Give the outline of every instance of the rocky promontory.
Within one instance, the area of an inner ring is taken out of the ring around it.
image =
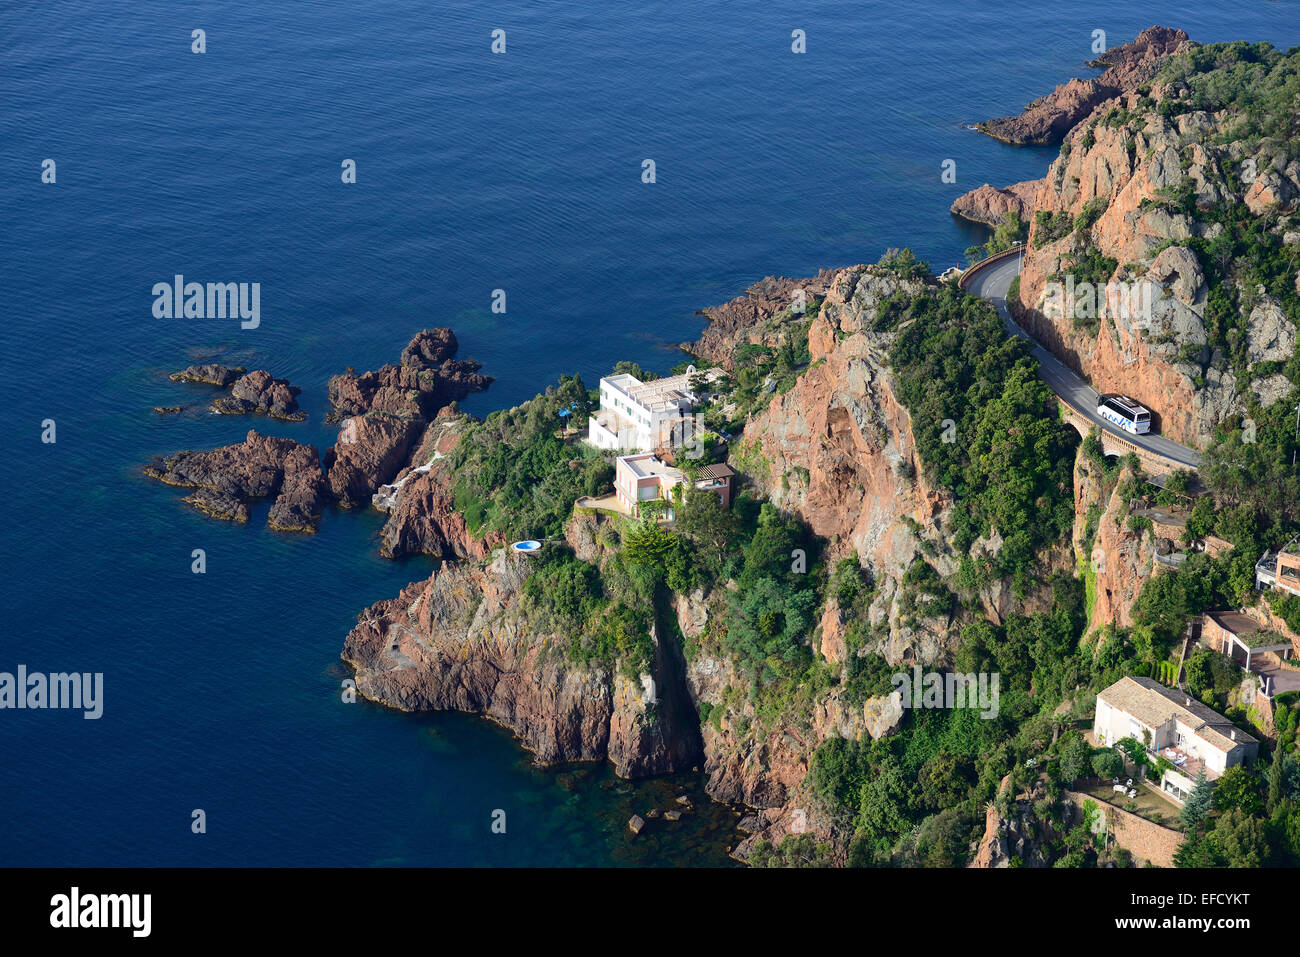
[[[1087,65],[1107,68],[1100,76],[1090,79],[1073,78],[1060,85],[1051,93],[1029,103],[1021,114],[984,121],[976,125],[979,130],[1005,142],[1017,145],[1053,145],[1061,142],[1070,131],[1104,102],[1135,89],[1152,78],[1160,67],[1162,58],[1185,49],[1191,42],[1184,31],[1155,26],[1142,31],[1134,41],[1111,49]]]
[[[329,379],[328,390],[332,410],[326,421],[338,422],[347,417],[379,412],[403,418],[422,417],[430,419],[445,405],[487,388],[493,379],[478,373],[481,363],[453,358],[460,345],[450,328],[422,330],[415,335],[403,350],[398,364],[385,364],[379,369],[358,375],[350,370]]]
[[[377,370],[358,375],[351,371],[330,378],[328,389],[332,410],[326,420],[340,423],[339,438],[325,460],[331,494],[345,507],[369,505],[378,488],[393,481],[430,424],[444,407],[490,385],[492,378],[478,373],[480,363],[454,358],[459,343],[450,328],[422,330],[404,347],[398,364],[387,364]]]
[[[522,588],[532,569],[530,560],[501,549],[486,563],[450,562],[425,581],[410,584],[397,598],[379,602],[364,611],[345,640],[342,656],[354,668],[358,691],[367,698],[401,710],[453,710],[480,713],[510,728],[542,764],[582,760],[610,760],[624,777],[687,770],[700,760],[687,735],[668,735],[665,702],[646,688],[664,689],[670,682],[635,680],[601,666],[577,664],[563,655],[564,637],[533,627],[520,603]]]
[[[754,343],[772,346],[779,345],[784,335],[782,319],[793,320],[801,318],[800,313],[824,294],[837,270],[824,268],[816,276],[805,279],[769,276],[751,285],[744,295],[718,306],[700,310],[709,321],[698,342],[681,345],[683,350],[714,362],[728,370],[732,367],[734,350],[739,344]]]
[[[950,207],[951,213],[971,221],[994,227],[999,225],[1008,212],[1014,213],[1024,221],[1028,221],[1033,214],[1036,191],[1043,185],[1044,180],[1031,180],[1014,184],[1005,188],[998,188],[986,183],[957,198]]]

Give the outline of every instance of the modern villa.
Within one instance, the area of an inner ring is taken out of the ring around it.
[[[615,489],[619,504],[628,515],[639,516],[643,502],[654,500],[674,501],[674,489],[678,486],[686,487],[688,479],[682,470],[667,464],[651,452],[620,457],[616,460]],[[694,487],[711,491],[718,495],[724,506],[730,506],[732,483],[736,472],[724,463],[707,466],[700,470]],[[664,517],[673,518],[671,503],[665,511]]]
[[[1300,671],[1289,663],[1295,648],[1291,638],[1264,624],[1251,614],[1233,611],[1209,611],[1202,616],[1201,641],[1210,648],[1227,656],[1246,673],[1255,676],[1257,687],[1247,693],[1251,702],[1260,694],[1271,703],[1278,695],[1300,690]]]
[[[1161,791],[1178,803],[1186,802],[1202,769],[1209,780],[1217,780],[1229,767],[1253,761],[1258,752],[1258,741],[1212,709],[1178,690],[1167,688],[1151,678],[1124,677],[1097,695],[1093,734],[1098,746],[1113,746],[1122,739],[1131,737],[1142,743],[1150,754],[1165,758],[1173,767],[1164,771],[1159,782]]]
[[[599,383],[600,409],[589,418],[588,441],[598,449],[643,452],[682,445],[694,432],[692,409],[703,397],[692,391],[690,380],[698,376],[692,365],[685,373],[644,383],[627,373],[602,378]],[[706,383],[715,381],[722,373],[712,368],[700,374]]]
[[[1261,590],[1280,588],[1290,594],[1300,596],[1300,544],[1294,539],[1276,553],[1266,552],[1256,564],[1256,589]]]

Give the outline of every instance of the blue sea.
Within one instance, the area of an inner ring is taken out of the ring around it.
[[[378,514],[328,512],[315,538],[267,532],[264,505],[246,528],[214,522],[180,505],[181,492],[142,479],[140,467],[159,454],[238,441],[250,427],[328,447],[326,378],[391,362],[416,330],[449,325],[496,384],[463,404],[477,415],[524,401],[566,372],[593,384],[621,358],[665,372],[703,326],[695,310],[733,298],[760,277],[876,260],[887,247],[910,246],[939,271],[982,235],[947,213],[953,197],[986,181],[999,185],[1042,175],[1054,151],[1010,148],[969,130],[971,122],[1012,112],[1085,68],[1096,29],[1114,46],[1154,23],[1185,28],[1195,39],[1300,42],[1295,2],[921,2],[909,4],[802,2],[495,3],[321,0],[187,3],[75,1],[0,5],[1,356],[7,444],[0,466],[5,623],[0,635],[0,670],[103,672],[105,705],[99,721],[66,711],[0,711],[0,865],[726,865],[736,814],[721,805],[631,838],[627,819],[704,785],[699,776],[626,784],[599,765],[537,770],[506,731],[471,715],[408,715],[340,699],[342,641],[360,610],[430,572],[428,561],[387,562],[377,554]],[[166,374],[201,358],[264,368],[302,387],[306,424],[152,412],[152,406],[205,403],[211,390],[169,383]],[[261,283],[261,326],[245,330],[234,320],[154,319],[152,287],[180,273],[190,280]],[[193,549],[206,550],[207,574],[190,573]],[[806,31],[807,53],[790,52],[794,29]],[[340,182],[343,160],[356,161],[356,183]],[[490,52],[494,29],[505,30],[506,53]],[[206,834],[191,833],[193,810],[206,813]],[[56,183],[41,182],[43,160],[55,160]],[[946,159],[956,161],[956,184],[940,179]],[[42,422],[53,419],[57,442],[42,443]],[[193,30],[203,29],[206,53],[192,53]],[[642,183],[643,160],[655,161],[655,183]],[[505,314],[490,309],[496,289],[506,292]]]

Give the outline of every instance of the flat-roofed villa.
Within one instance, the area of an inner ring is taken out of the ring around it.
[[[683,471],[666,463],[651,452],[618,457],[615,470],[615,491],[620,512],[639,518],[643,503],[653,500],[663,500],[669,503],[661,516],[669,519],[673,518],[674,487],[685,486],[689,480]],[[725,506],[730,506],[734,470],[723,462],[701,468],[694,487],[714,492]]]
[[[1293,595],[1300,596],[1300,544],[1294,539],[1276,552],[1266,552],[1256,564],[1256,588],[1260,590],[1279,588]]]
[[[1258,681],[1258,693],[1271,700],[1278,694],[1300,690],[1300,670],[1283,662],[1288,662],[1294,649],[1291,639],[1271,628],[1266,627],[1255,618],[1241,612],[1231,611],[1210,611],[1202,617],[1201,640],[1212,649],[1228,656],[1245,671],[1255,676]]]
[[[1142,743],[1150,754],[1165,758],[1173,767],[1164,771],[1159,782],[1161,791],[1178,803],[1184,803],[1195,785],[1199,773],[1203,770],[1208,780],[1215,780],[1231,767],[1253,761],[1258,752],[1258,741],[1226,718],[1183,692],[1165,687],[1153,679],[1129,676],[1121,679],[1098,694],[1093,732],[1096,743],[1102,746],[1114,746],[1122,739],[1131,737]]]
[[[722,374],[714,368],[699,374],[691,365],[684,374],[643,382],[627,372],[603,378],[599,382],[600,409],[589,417],[588,442],[600,449],[642,452],[679,445],[693,434],[692,409],[703,397],[691,389],[691,379],[710,384]]]

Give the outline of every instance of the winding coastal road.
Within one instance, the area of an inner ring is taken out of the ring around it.
[[[962,286],[971,293],[992,302],[1002,317],[1008,333],[1028,340],[1039,363],[1039,374],[1061,401],[1077,414],[1099,429],[1140,447],[1150,454],[1160,457],[1181,468],[1198,469],[1202,460],[1199,452],[1156,434],[1138,435],[1125,432],[1096,414],[1098,394],[1086,381],[1067,367],[1019,327],[1012,318],[1006,305],[1006,294],[1019,269],[1020,256],[1010,255],[1005,258],[972,267],[963,278]]]

